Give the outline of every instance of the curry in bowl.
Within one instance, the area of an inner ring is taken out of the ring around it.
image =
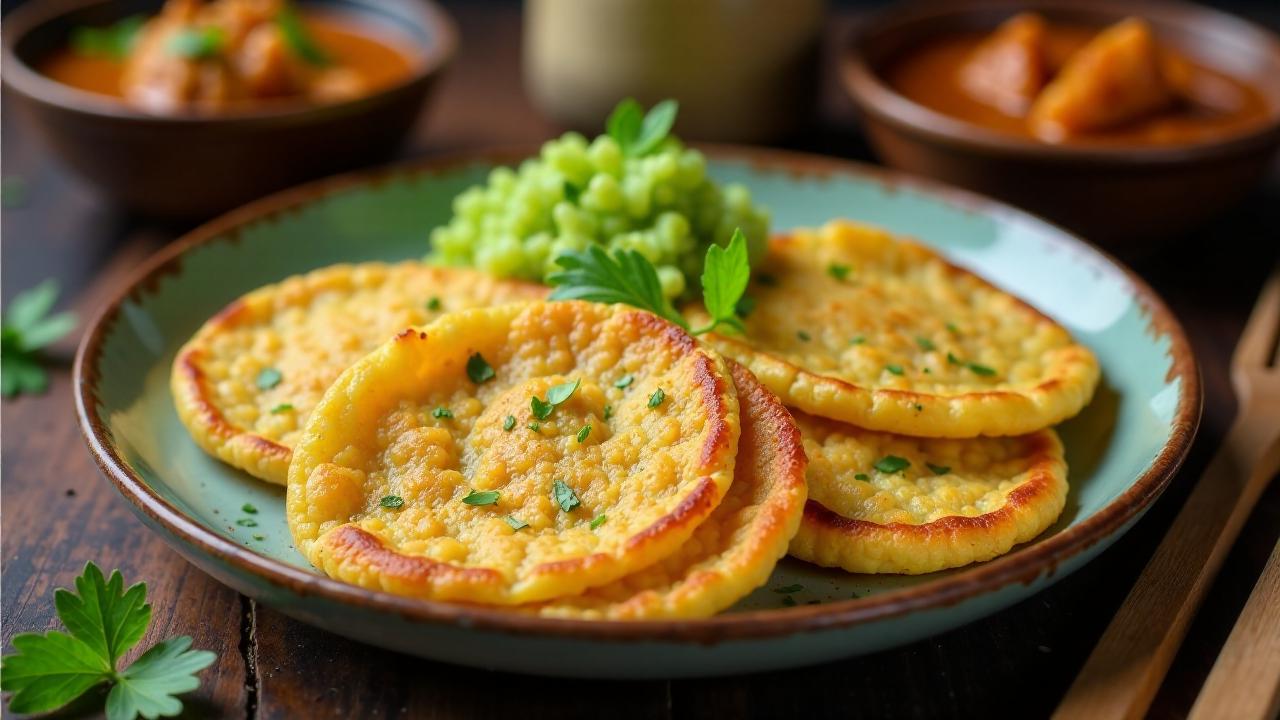
[[[1037,13],[1016,14],[991,32],[964,31],[939,35],[901,55],[885,69],[886,80],[900,94],[929,109],[992,130],[1049,143],[1094,143],[1167,146],[1217,140],[1254,130],[1267,122],[1270,109],[1261,91],[1247,83],[1161,42],[1152,27],[1142,19],[1129,17],[1103,29],[1067,22],[1050,22]]]
[[[107,27],[78,27],[73,30],[66,46],[46,56],[37,68],[52,79],[78,89],[119,98],[132,107],[153,114],[224,111],[269,103],[296,102],[323,103],[357,99],[404,81],[413,73],[412,53],[402,42],[339,11],[308,8],[300,10],[285,0],[169,0],[156,16],[133,15]]]

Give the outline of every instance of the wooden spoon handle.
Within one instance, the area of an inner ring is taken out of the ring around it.
[[[1110,720],[1114,718],[1139,718],[1145,713],[1184,636],[1188,625],[1270,476],[1263,477],[1259,463],[1269,443],[1258,430],[1253,418],[1243,415],[1236,422],[1218,454],[1213,459],[1070,689],[1052,717],[1061,720]]]
[[[1190,720],[1230,719],[1235,720],[1263,720],[1280,715],[1280,543],[1269,559],[1190,713]]]

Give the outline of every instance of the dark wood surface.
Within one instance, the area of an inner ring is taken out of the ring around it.
[[[1280,171],[1279,167],[1264,186],[1210,229],[1169,241],[1159,254],[1133,263],[1181,317],[1203,366],[1206,400],[1203,426],[1186,466],[1154,508],[1131,532],[1085,569],[1005,612],[938,637],[863,658],[767,675],[690,681],[602,682],[539,679],[458,668],[379,650],[311,628],[243,598],[193,568],[137,522],[91,462],[75,424],[68,371],[75,339],[59,344],[49,393],[2,403],[2,569],[2,634],[6,649],[13,633],[53,628],[52,589],[67,585],[87,560],[122,570],[127,579],[147,581],[155,615],[151,638],[187,633],[220,656],[198,690],[184,697],[191,717],[728,717],[1042,717],[1054,708],[1220,440],[1235,409],[1227,373],[1229,354],[1267,269],[1277,261],[1280,232]],[[188,228],[149,224],[107,206],[55,164],[22,116],[11,111],[3,115],[3,174],[7,186],[20,188],[3,212],[3,299],[47,277],[59,278],[67,293],[63,304],[88,316],[149,253]],[[409,156],[509,142],[539,141],[557,132],[529,106],[519,84],[519,16],[511,5],[470,4],[453,7],[463,32],[463,50],[416,133]],[[1280,486],[1277,482],[1258,506],[1198,618],[1151,713],[1156,718],[1184,717],[1280,531]],[[870,160],[847,102],[828,76],[816,120],[808,132],[785,143],[786,147]],[[832,21],[827,35],[836,38],[845,23]]]

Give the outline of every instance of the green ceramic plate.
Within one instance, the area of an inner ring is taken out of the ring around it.
[[[411,259],[424,253],[428,230],[448,218],[451,198],[505,158],[471,156],[325,181],[260,201],[191,233],[150,261],[124,295],[104,310],[83,342],[76,366],[78,412],[88,444],[103,470],[146,524],[195,564],[235,589],[311,624],[377,645],[453,663],[541,674],[605,677],[687,676],[738,673],[814,663],[894,646],[958,626],[1029,597],[1094,557],[1129,527],[1161,491],[1186,454],[1198,421],[1201,398],[1196,364],[1177,322],[1148,287],[1117,263],[1066,233],[1010,208],[967,194],[858,165],[816,157],[722,148],[709,150],[711,173],[722,180],[744,182],[769,209],[779,230],[849,216],[917,237],[1053,316],[1098,354],[1105,381],[1092,405],[1061,428],[1071,469],[1071,491],[1061,520],[1040,538],[999,559],[964,569],[916,577],[856,576],[784,560],[766,585],[717,618],[699,621],[614,623],[538,619],[489,610],[405,599],[357,588],[317,575],[292,546],[283,514],[283,491],[220,464],[198,450],[176,417],[166,379],[174,353],[207,317],[247,290],[338,261]],[[260,509],[255,528],[235,524],[246,501]],[[788,596],[773,591],[786,584],[804,587]]]

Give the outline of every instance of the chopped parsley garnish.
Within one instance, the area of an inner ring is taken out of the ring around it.
[[[526,427],[530,430],[536,433],[540,432],[540,423],[535,421],[529,423]]]
[[[838,281],[842,281],[846,279],[852,268],[848,265],[837,263],[830,263],[827,268],[827,273],[832,277]]]
[[[904,374],[904,371],[901,365],[894,364],[890,364],[885,366],[885,370],[892,374],[900,376]]]
[[[102,27],[76,27],[72,29],[70,39],[72,48],[77,55],[88,57],[103,57],[115,60],[125,60],[133,48],[146,19],[141,13],[124,18],[110,26]]]
[[[850,344],[855,346],[865,344],[866,340],[865,336],[859,335],[850,339]]]
[[[462,498],[462,503],[474,506],[483,506],[497,504],[500,494],[498,491],[479,491],[471,490],[468,495]]]
[[[893,455],[889,455],[877,461],[874,465],[875,469],[883,473],[889,474],[900,472],[910,467],[911,463],[907,459]]]
[[[402,507],[405,503],[402,497],[395,495],[386,495],[379,500],[379,505],[384,508],[391,509],[397,509]]]
[[[580,500],[572,488],[571,488],[561,480],[557,479],[553,481],[552,492],[553,499],[558,505],[562,511],[569,512],[580,506]]]
[[[432,296],[428,301],[426,305],[427,309],[433,311],[437,311],[441,309],[442,305],[440,298]]]
[[[808,342],[812,339],[811,335],[807,332],[803,330],[796,331],[797,338],[803,342]]]
[[[555,407],[550,403],[542,400],[536,396],[532,396],[530,404],[533,417],[543,420],[548,419]]]
[[[805,588],[800,584],[793,584],[791,585],[781,586],[773,589],[773,592],[780,594],[791,594],[802,591]]]
[[[587,424],[580,429],[576,435],[577,442],[580,444],[584,443],[592,429],[591,424]]]
[[[936,465],[931,463],[926,463],[926,466],[937,475],[945,475],[951,472],[951,468],[948,466]]]
[[[252,537],[255,541],[263,541],[265,540],[265,536],[261,534],[253,534]]]
[[[668,135],[674,123],[678,110],[678,103],[674,100],[668,99],[657,103],[646,113],[635,99],[628,98],[619,103],[609,117],[606,124],[606,132],[618,145],[624,155],[630,157],[640,157],[656,149]]]
[[[917,337],[916,340],[917,345],[924,351],[931,351],[936,350],[936,346],[930,339],[923,337]]]
[[[630,374],[625,375],[614,383],[614,387],[620,389],[624,389],[630,386],[634,381],[634,376]]]
[[[439,419],[450,419],[454,417],[452,411],[443,406],[437,406],[431,413],[434,418]]]
[[[854,475],[855,480],[869,482],[870,478],[867,474],[863,473],[858,473]]]
[[[737,308],[750,280],[747,246],[745,236],[739,228],[735,230],[726,248],[713,243],[706,251],[701,281],[704,307],[711,318],[710,325],[691,331],[695,335],[712,331],[723,324],[740,333],[746,331],[738,315]]]
[[[485,382],[494,378],[496,373],[490,364],[477,352],[470,356],[466,365],[466,371],[469,378],[474,384],[480,384]]]
[[[110,691],[93,694],[75,714],[95,709],[88,704],[106,698],[106,717],[112,720],[130,720],[139,716],[177,716],[184,708],[175,695],[198,688],[197,673],[215,661],[215,653],[191,649],[192,638],[184,636],[165,639],[142,653],[130,665],[118,670],[120,660],[143,638],[152,619],[152,607],[146,600],[146,584],[139,583],[126,588],[118,570],[107,577],[91,561],[74,583],[74,590],[58,589],[54,591],[54,607],[67,632],[19,633],[12,638],[14,653],[3,656],[2,682],[4,691],[10,692],[9,707],[10,713],[41,713],[61,708],[93,688],[110,685]]]
[[[242,506],[242,511],[248,514],[257,514],[258,510],[255,506],[249,503],[244,503]]]
[[[169,38],[166,48],[170,54],[187,59],[198,60],[210,59],[220,54],[226,43],[226,35],[220,28],[208,26],[201,28],[189,27],[181,30]]]
[[[259,389],[264,390],[269,390],[279,385],[282,380],[282,373],[277,369],[273,367],[268,367],[261,370],[256,377],[256,384]]]
[[[515,427],[516,423],[516,418],[512,415],[508,415],[505,419],[503,425],[503,430],[509,432]]]
[[[294,410],[294,406],[290,403],[282,403],[277,405],[270,410],[271,414],[279,414],[290,411]]]
[[[922,412],[924,410],[924,406],[918,403],[914,405],[914,409],[918,412]]]
[[[665,392],[660,388],[651,393],[647,403],[648,408],[657,408],[665,400]]]
[[[607,515],[603,514],[600,514],[593,519],[590,524],[590,529],[594,530],[597,529],[605,523],[607,519]]]
[[[251,518],[241,518],[236,521],[236,525],[243,527],[255,527],[258,525],[257,521]]]
[[[514,517],[515,516],[508,515],[504,519],[507,524],[515,531],[518,531],[528,527],[528,523]]]
[[[614,410],[613,405],[609,404],[604,407],[603,413],[603,419],[607,421],[613,416]]]
[[[996,375],[996,371],[992,368],[976,363],[971,362],[967,364],[968,369],[980,376],[992,376]]]
[[[947,360],[949,364],[956,365],[964,365],[964,362],[956,356],[951,352],[947,352]]]
[[[959,335],[960,332],[957,326],[953,323],[948,322],[946,325],[947,330],[954,335]]]
[[[552,406],[557,406],[568,400],[579,387],[581,382],[580,379],[569,383],[564,383],[553,386],[547,390],[547,400]]]

